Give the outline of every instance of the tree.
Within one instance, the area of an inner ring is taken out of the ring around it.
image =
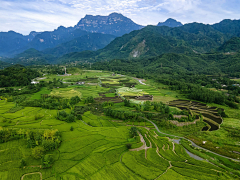
[[[22,168],[27,165],[25,160],[23,159],[21,159],[20,164],[20,168]]]
[[[133,126],[132,128],[131,126],[130,133],[131,137],[137,136],[139,134],[137,133],[138,129],[137,128]]]
[[[52,155],[48,154],[42,157],[42,167],[45,168],[49,168],[53,162],[53,158]]]

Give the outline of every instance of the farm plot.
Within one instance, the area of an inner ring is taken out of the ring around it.
[[[147,150],[135,151],[126,152],[122,157],[122,161],[124,165],[137,175],[143,178],[148,179],[167,179],[166,173],[171,175],[169,176],[174,178],[172,179],[222,179],[222,180],[229,176],[229,174],[226,174],[224,169],[209,163],[205,161],[196,160],[190,157],[182,147],[182,146],[174,143],[167,138],[157,136],[157,137],[152,136],[153,134],[149,131],[149,139],[151,139],[151,143],[156,144],[156,148],[151,148]]]
[[[205,104],[194,101],[184,100],[175,100],[168,103],[170,104],[168,105],[176,107],[182,110],[191,110],[191,111],[196,113],[197,114],[202,114],[205,122],[210,126],[210,128],[207,126],[202,129],[203,131],[207,131],[207,130],[211,131],[218,130],[223,121],[222,117],[218,115],[218,109],[215,107],[207,107],[207,105]],[[222,109],[221,109],[221,110],[225,111]]]
[[[103,94],[99,97],[94,99],[95,101],[99,103],[107,102],[120,103],[124,101],[119,97],[114,94],[116,93],[108,93],[110,94],[103,95]]]
[[[51,93],[49,94],[55,96],[60,96],[64,98],[68,98],[68,99],[72,97],[77,96],[82,97],[82,94],[78,89],[70,87],[71,88],[62,88],[58,89],[58,88],[53,89]]]
[[[121,95],[122,96],[132,97],[141,96],[145,94],[149,94],[147,92],[142,90],[143,89],[131,88],[126,87],[122,87],[117,89],[117,93]]]

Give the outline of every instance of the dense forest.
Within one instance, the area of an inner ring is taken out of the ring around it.
[[[21,86],[25,86],[30,84],[32,79],[36,78],[37,77],[41,75],[36,71],[25,67],[21,65],[13,65],[13,66],[6,68],[2,70],[0,70],[0,87],[6,87]]]

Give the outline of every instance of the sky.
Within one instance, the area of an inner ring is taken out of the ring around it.
[[[5,32],[12,30],[26,35],[33,31],[41,32],[42,31],[52,31],[61,25],[67,27],[76,25],[80,19],[84,17],[86,14],[91,15],[108,15],[114,12],[120,13],[131,19],[136,23],[142,25],[155,25],[159,22],[164,22],[167,18],[172,18],[183,23],[200,22],[200,23],[209,24],[217,23],[224,19],[240,19],[240,0],[0,0],[0,31]]]

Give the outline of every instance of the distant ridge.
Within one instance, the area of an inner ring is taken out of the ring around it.
[[[168,19],[164,22],[159,22],[157,26],[162,26],[175,27],[179,27],[183,25],[182,23],[175,20],[175,19],[170,18]]]

